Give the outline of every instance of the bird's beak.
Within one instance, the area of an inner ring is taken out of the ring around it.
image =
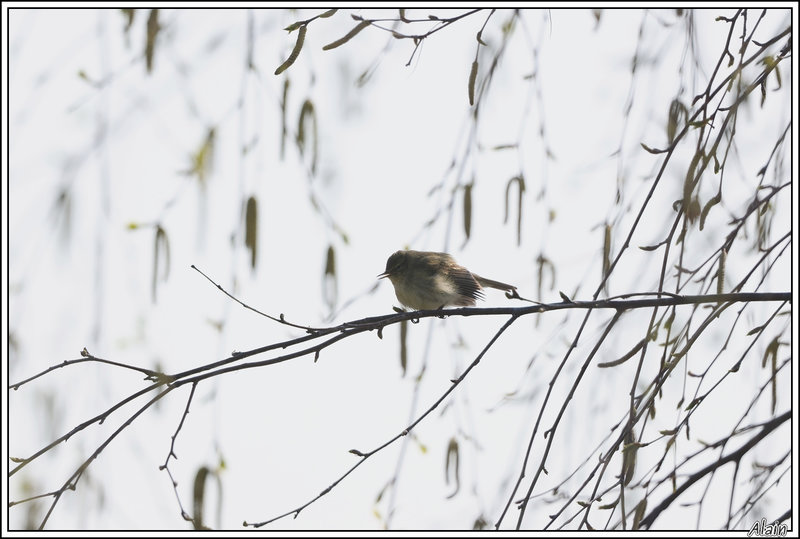
[[[377,278],[379,279],[387,277],[390,275],[390,272],[386,271],[378,275]]]

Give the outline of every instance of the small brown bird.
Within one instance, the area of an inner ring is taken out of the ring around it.
[[[384,273],[377,276],[381,278],[388,277],[393,284],[397,298],[402,304],[415,310],[434,310],[449,306],[474,306],[477,299],[483,299],[483,287],[492,288],[509,292],[516,290],[515,286],[481,277],[460,266],[448,253],[404,250],[393,253],[387,261]]]

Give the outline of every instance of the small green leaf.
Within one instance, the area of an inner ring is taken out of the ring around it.
[[[678,128],[682,127],[689,115],[688,110],[684,104],[677,98],[670,103],[668,119],[667,134],[669,143],[673,144]]]
[[[641,522],[645,514],[647,506],[647,498],[645,497],[638,503],[635,510],[633,523],[632,530],[638,530]]]
[[[626,486],[631,482],[635,472],[638,449],[644,445],[637,442],[632,442],[624,446],[622,451],[623,453],[623,462],[622,469],[623,485]]]
[[[704,205],[700,217],[700,221],[699,228],[701,231],[703,230],[705,221],[710,209],[721,201],[721,196],[719,192]]]
[[[195,530],[200,530],[207,529],[203,523],[203,519],[205,492],[205,482],[210,470],[204,466],[197,470],[194,480],[193,497],[194,516],[193,514],[192,522]]]
[[[446,484],[450,485],[450,476],[453,475],[455,486],[454,492],[447,497],[448,499],[454,497],[458,492],[460,488],[459,457],[459,446],[455,437],[452,437],[449,442],[446,455],[445,468],[445,476]]]
[[[521,228],[523,195],[525,191],[525,184],[524,177],[520,174],[510,179],[507,184],[505,195],[505,209],[504,224],[508,222],[509,206],[509,196],[511,187],[515,182],[518,186],[518,205],[517,228],[517,242],[519,246],[521,243]]]
[[[306,122],[310,120],[312,129],[311,133],[312,143],[311,164],[310,166],[312,174],[315,174],[318,160],[318,132],[317,119],[313,103],[309,98],[303,104],[298,122],[297,135],[297,143],[300,150],[301,154],[305,155],[305,151],[307,139],[306,130]]]
[[[612,361],[599,363],[598,366],[600,368],[606,368],[610,367],[617,366],[627,361],[639,352],[645,344],[647,340],[646,339],[642,339],[628,352],[620,358]]]
[[[322,47],[323,50],[331,50],[340,46],[347,42],[354,37],[365,28],[371,24],[370,21],[363,20],[343,37],[328,44]]]
[[[126,39],[135,18],[136,13],[136,9],[121,9],[121,11],[124,16],[126,20],[125,24],[124,31],[126,35]]]
[[[146,69],[148,74],[152,73],[155,53],[156,40],[161,28],[158,22],[159,9],[151,9],[147,20],[146,37],[145,51]]]
[[[464,214],[464,229],[467,241],[470,237],[471,228],[472,208],[472,191],[473,183],[465,185],[464,190],[463,208]]]
[[[648,146],[643,143],[639,143],[643,148],[646,151],[652,154],[656,154],[665,153],[669,150],[658,149],[656,148],[652,148]]]
[[[156,225],[156,232],[154,244],[153,274],[152,279],[152,302],[156,302],[157,285],[159,277],[159,266],[162,270],[161,280],[166,280],[169,273],[170,260],[169,241],[166,231],[160,225]],[[161,265],[159,260],[161,253],[163,253],[164,261]]]
[[[760,326],[758,326],[750,330],[746,335],[748,336],[761,332],[764,328],[766,326],[762,325]]]
[[[246,205],[245,220],[245,246],[251,251],[251,268],[255,269],[257,257],[257,235],[258,221],[257,202],[254,196],[250,196],[247,201]]]
[[[284,28],[284,30],[290,33],[295,30],[296,30],[301,27],[306,25],[306,22],[302,21],[297,21]]]
[[[660,243],[658,244],[647,246],[639,246],[639,250],[640,249],[644,251],[652,251],[656,250],[664,244]]]
[[[470,106],[474,105],[474,99],[475,85],[478,69],[478,62],[476,59],[472,64],[468,82],[468,90],[469,102]]]
[[[686,411],[690,410],[695,407],[702,401],[702,397],[698,397],[694,399],[685,407]]]
[[[330,245],[327,251],[325,271],[325,275],[335,276],[336,272],[335,259],[335,252],[332,245]]]
[[[298,36],[294,47],[287,60],[276,69],[274,73],[276,75],[280,74],[293,64],[298,57],[303,45],[307,29],[307,25],[303,24],[299,28]]]

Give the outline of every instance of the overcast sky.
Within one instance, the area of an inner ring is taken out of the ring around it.
[[[414,45],[371,26],[335,50],[321,50],[357,24],[349,14],[393,19],[397,11],[344,10],[309,24],[302,52],[281,76],[272,73],[289,56],[297,36],[282,29],[321,10],[161,10],[151,73],[143,55],[149,10],[138,10],[129,29],[120,10],[11,9],[8,13],[8,122],[9,268],[9,381],[19,381],[87,350],[101,358],[175,373],[304,333],[244,310],[189,266],[193,264],[246,304],[301,325],[322,326],[389,313],[398,302],[389,282],[375,279],[396,249],[446,250],[475,273],[517,285],[521,295],[546,302],[561,301],[558,292],[589,300],[601,281],[604,224],[628,228],[662,160],[640,146],[665,148],[669,103],[678,96],[687,106],[706,85],[729,29],[714,17],[734,10],[697,11],[693,44],[688,41],[684,17],[673,10],[525,10],[517,21],[474,124],[468,93],[469,72],[488,11],[469,16]],[[371,451],[400,432],[442,395],[506,321],[499,317],[450,317],[409,325],[407,372],[399,364],[399,325],[343,340],[320,354],[200,383],[170,464],[184,509],[191,510],[193,474],[203,465],[220,472],[224,500],[218,517],[213,501],[205,505],[209,526],[233,529],[276,516],[307,503],[358,460],[349,450]],[[493,526],[508,498],[548,383],[583,315],[552,314],[521,319],[500,339],[468,379],[408,436],[371,458],[320,501],[266,529],[468,529],[481,514]],[[134,422],[94,461],[75,492],[66,492],[48,521],[48,529],[187,529],[163,464],[190,390],[184,386]],[[82,365],[56,371],[10,395],[10,455],[23,458],[143,386],[140,374],[104,366]],[[549,491],[589,457],[626,410],[631,371],[595,368],[569,409],[538,494]],[[732,203],[715,224],[720,228],[747,205],[735,196],[752,191],[752,181],[791,115],[790,95],[771,80],[769,99],[744,111],[726,194]],[[91,426],[10,480],[12,500],[55,489],[137,408],[128,405],[101,426]],[[655,290],[659,271],[647,252],[634,248],[610,282],[607,295]],[[481,85],[500,46],[510,11],[498,10],[485,25],[477,81]],[[652,207],[668,208],[680,195],[692,144],[679,152]],[[313,166],[310,141],[303,156],[294,140],[303,102],[314,104],[319,153]],[[258,250],[255,270],[244,244],[243,206],[250,195],[258,200]],[[635,246],[658,243],[675,215],[663,210],[650,215],[636,232]],[[708,413],[691,425],[709,441],[724,436],[731,426]],[[622,353],[641,337],[644,322],[629,319],[610,345]],[[757,36],[767,40],[788,24],[788,11],[774,9],[761,22]],[[725,388],[730,399],[763,383],[759,364]],[[203,180],[191,172],[194,160],[213,127],[213,159]],[[536,259],[543,252],[554,264],[553,285],[538,296]],[[460,447],[460,489],[445,472],[446,448],[454,438]],[[520,173],[526,180],[519,237],[516,187],[512,187],[506,218],[507,183]],[[764,291],[789,290],[788,260],[776,269]],[[591,320],[582,342],[593,344],[611,317],[607,312]],[[465,236],[462,186],[473,182],[470,237]],[[543,527],[553,506],[530,507],[525,526]],[[30,504],[10,510],[10,527],[23,527]],[[282,98],[287,77],[287,137],[281,153]],[[482,306],[518,306],[493,289]],[[791,212],[787,203],[777,209],[776,235],[782,234]],[[335,253],[335,278],[324,278],[328,248]],[[155,246],[155,224],[164,231],[168,249]],[[707,258],[711,248],[692,253],[687,265]],[[517,513],[513,507],[502,528],[513,528]],[[434,11],[419,8],[407,16],[422,19]],[[160,256],[154,302],[154,252]],[[435,10],[442,19],[468,10]],[[716,353],[722,334],[704,345]],[[719,528],[718,513],[701,524]],[[784,85],[795,75],[785,62]],[[366,70],[372,76],[362,85],[355,83]],[[246,69],[249,42],[254,69]],[[574,378],[580,361],[566,372]]]

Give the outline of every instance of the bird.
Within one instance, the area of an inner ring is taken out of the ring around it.
[[[385,270],[378,278],[389,278],[393,285],[397,299],[404,305],[415,310],[436,310],[449,306],[474,306],[477,299],[484,299],[483,288],[492,288],[512,293],[516,291],[515,286],[485,278],[471,272],[457,263],[449,253],[409,250],[398,250],[387,259]]]

